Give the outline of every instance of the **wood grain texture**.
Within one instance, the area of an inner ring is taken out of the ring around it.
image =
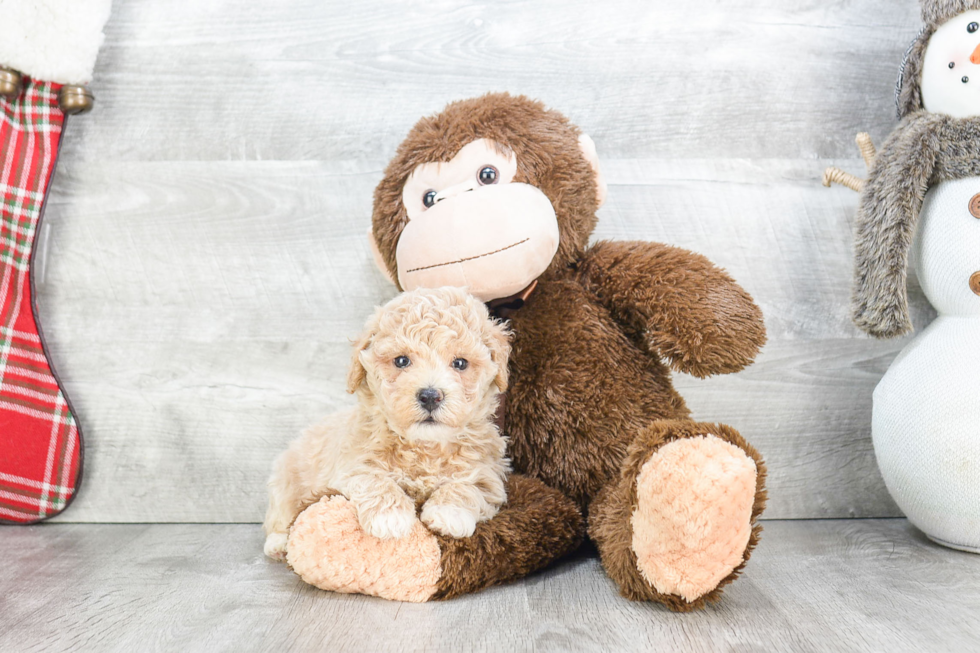
[[[79,413],[87,445],[85,485],[64,521],[244,522],[261,519],[270,461],[305,424],[351,400],[342,392],[349,345],[372,307],[394,293],[373,267],[365,238],[373,189],[399,141],[414,121],[454,98],[502,89],[534,95],[564,112],[595,137],[610,189],[596,238],[652,239],[698,250],[726,268],[753,294],[765,312],[770,340],[757,365],[741,375],[700,381],[679,375],[676,381],[699,419],[723,421],[739,429],[769,460],[771,518],[896,516],[898,512],[876,470],[870,438],[871,391],[905,341],[874,343],[850,325],[851,228],[857,197],[849,190],[819,186],[826,164],[863,171],[852,137],[860,128],[881,139],[894,122],[890,91],[904,49],[919,27],[912,0],[770,3],[759,0],[679,2],[620,0],[606,3],[530,0],[477,5],[451,0],[425,4],[375,0],[347,4],[300,0],[255,6],[163,0],[152,3],[116,3],[93,85],[99,105],[93,114],[71,120],[47,213],[38,272],[40,313],[54,359]],[[935,316],[913,281],[913,315],[919,328]]]
[[[660,606],[623,600],[592,554],[583,551],[553,568],[521,581],[444,603],[404,604],[366,597],[325,593],[304,584],[284,566],[262,557],[260,528],[253,525],[49,525],[24,528],[0,527],[0,555],[7,570],[0,577],[0,649],[23,652],[168,650],[199,651],[492,651],[783,651],[787,653],[829,651],[879,652],[972,651],[980,646],[980,556],[952,551],[930,543],[903,520],[767,522],[766,535],[741,580],[727,589],[722,602],[696,614],[676,615]]]
[[[862,128],[880,138],[894,123],[893,88],[903,53],[921,26],[915,0],[797,0],[781,3],[758,0],[604,0],[507,0],[499,2],[366,0],[354,3],[293,0],[246,6],[231,0],[189,3],[178,0],[161,0],[151,3],[116,2],[92,85],[100,101],[98,119],[86,120],[69,153],[85,160],[334,160],[371,163],[385,160],[418,117],[437,111],[448,101],[497,90],[525,93],[560,109],[595,138],[605,156],[613,158],[737,157],[830,158],[852,155],[853,135]]]

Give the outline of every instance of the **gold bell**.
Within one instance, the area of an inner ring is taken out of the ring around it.
[[[22,79],[20,73],[12,69],[0,65],[0,95],[11,101],[15,100],[20,94],[22,90]]]
[[[62,111],[66,115],[73,115],[86,113],[92,109],[94,104],[94,96],[86,87],[78,85],[63,85],[59,92],[59,105]]]

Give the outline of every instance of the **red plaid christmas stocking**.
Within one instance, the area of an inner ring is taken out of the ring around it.
[[[61,85],[24,78],[24,91],[12,102],[0,97],[0,285],[0,521],[29,523],[48,518],[64,510],[76,494],[82,469],[82,443],[74,413],[52,369],[38,326],[32,275],[34,246],[58,152],[64,121],[57,96]]]

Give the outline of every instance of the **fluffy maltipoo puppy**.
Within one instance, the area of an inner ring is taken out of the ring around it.
[[[284,558],[288,528],[302,509],[329,492],[340,492],[355,506],[362,530],[377,538],[397,538],[408,534],[418,518],[433,532],[458,538],[472,536],[477,523],[492,518],[506,499],[505,479],[509,469],[504,440],[494,422],[499,393],[506,389],[509,334],[502,325],[491,319],[484,304],[458,288],[420,289],[401,295],[375,311],[355,348],[348,378],[348,392],[357,394],[357,405],[308,429],[277,460],[269,483],[270,501],[264,524],[266,535],[265,554],[278,559]]]

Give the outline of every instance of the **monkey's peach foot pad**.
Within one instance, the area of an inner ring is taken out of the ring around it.
[[[709,435],[673,441],[657,450],[643,466],[637,480],[637,505],[632,516],[632,545],[641,574],[659,593],[677,595],[691,603],[714,589],[742,562],[751,534],[751,513],[755,497],[757,472],[755,464],[741,449],[714,436]]]
[[[321,589],[344,593],[359,593],[399,601],[424,602],[434,594],[441,574],[441,553],[436,538],[419,521],[407,537],[396,539],[382,540],[368,535],[361,530],[354,507],[342,495],[323,498],[302,512],[291,527],[287,547],[287,562],[304,581]]]

